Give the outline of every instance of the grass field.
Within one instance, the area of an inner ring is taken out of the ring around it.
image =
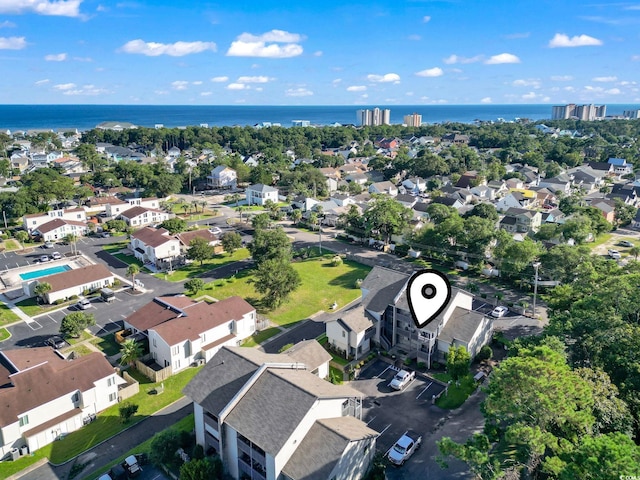
[[[110,356],[117,354],[120,350],[120,345],[116,342],[113,334],[109,334],[108,336],[104,337],[97,337],[90,342],[101,350],[105,355]]]
[[[128,242],[124,241],[123,242],[119,242],[103,246],[103,250],[104,250],[111,254],[114,254],[127,247],[128,243]]]
[[[6,251],[10,251],[17,250],[20,248],[18,242],[12,239],[8,239],[4,241],[4,246]]]
[[[158,273],[154,275],[157,278],[173,282],[180,282],[190,278],[195,278],[209,271],[223,266],[249,257],[249,252],[245,247],[236,251],[232,254],[225,253],[217,255],[210,259],[204,261],[202,265],[197,261],[191,263],[180,267],[174,270],[172,274]]]
[[[224,280],[217,280],[206,285],[204,291],[200,292],[221,299],[236,295],[241,296],[277,324],[283,326],[300,321],[321,310],[328,311],[335,301],[341,308],[360,296],[360,291],[356,286],[356,280],[365,278],[371,268],[360,264],[348,261],[336,266],[331,266],[332,255],[309,259],[291,264],[299,273],[303,284],[294,292],[284,304],[275,310],[266,312],[260,309],[260,296],[256,291],[252,282],[253,276],[253,270],[240,271],[235,278]]]
[[[454,382],[451,383],[448,388],[448,393],[444,393],[441,397],[436,400],[436,405],[444,409],[455,409],[462,405],[466,400],[475,390],[477,386],[472,376],[468,375],[459,381],[459,386]],[[445,383],[451,380],[451,377],[446,373],[436,373],[431,376]]]
[[[10,324],[21,320],[21,318],[9,309],[5,304],[0,302],[0,326]]]
[[[66,305],[69,305],[75,302],[75,300],[62,303],[58,305],[38,304],[38,300],[37,297],[32,297],[16,303],[16,306],[20,308],[25,314],[32,317],[38,315],[54,310],[62,308]]]
[[[0,328],[0,342],[4,341],[10,338],[11,336],[10,332],[5,328]]]
[[[246,339],[242,345],[244,347],[256,347],[261,343],[274,336],[281,332],[280,328],[275,327],[271,327],[261,331]]]

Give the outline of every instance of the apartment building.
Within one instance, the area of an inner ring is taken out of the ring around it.
[[[357,110],[356,114],[357,124],[363,126],[371,126],[390,125],[390,109],[381,109],[377,107],[371,110],[368,109]]]

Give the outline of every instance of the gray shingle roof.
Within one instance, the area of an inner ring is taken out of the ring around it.
[[[297,362],[304,363],[308,370],[312,371],[318,368],[323,364],[331,360],[331,356],[315,339],[299,342],[284,352],[285,355],[289,356],[293,360]]]
[[[363,299],[363,304],[366,309],[375,312],[381,312],[385,310],[388,305],[393,303],[393,300],[400,290],[405,287],[410,275],[378,266],[375,266],[369,273],[362,283],[361,288],[368,291],[367,295]]]
[[[283,473],[296,480],[327,480],[350,442],[377,436],[377,432],[367,427],[363,422],[351,417],[338,417],[340,418],[325,419],[316,421],[283,469]]]
[[[373,325],[372,321],[365,316],[363,309],[359,308],[351,309],[338,317],[335,321],[341,322],[341,324],[349,330],[358,333],[362,332],[366,330]]]
[[[470,342],[476,332],[484,317],[483,315],[474,311],[470,311],[457,307],[453,312],[447,323],[438,336],[438,340],[442,340],[450,344],[454,339],[468,343]]]

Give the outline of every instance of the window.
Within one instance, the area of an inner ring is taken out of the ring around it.
[[[343,329],[342,332],[342,337],[346,337],[346,333]]]
[[[29,420],[28,415],[23,415],[25,416],[19,417],[19,426],[21,427],[25,426],[29,424]]]
[[[115,383],[115,379],[111,377],[109,377],[107,381],[107,385],[110,387],[111,386]]]
[[[110,393],[109,396],[109,402],[112,402],[116,400],[117,396],[117,394],[115,393]]]
[[[232,320],[229,324],[229,330],[232,331],[234,330],[234,321]]]
[[[79,392],[76,392],[72,397],[72,401],[75,403],[77,403],[79,401],[80,397]]]
[[[157,344],[155,336],[153,339],[153,346],[156,347],[157,347]]]
[[[178,355],[180,351],[180,347],[179,346],[176,346],[172,347],[172,354],[174,355]]]

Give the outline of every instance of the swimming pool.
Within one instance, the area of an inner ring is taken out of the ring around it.
[[[32,271],[19,274],[22,280],[30,280],[47,276],[67,271],[72,269],[67,265],[60,265],[56,266]]]

